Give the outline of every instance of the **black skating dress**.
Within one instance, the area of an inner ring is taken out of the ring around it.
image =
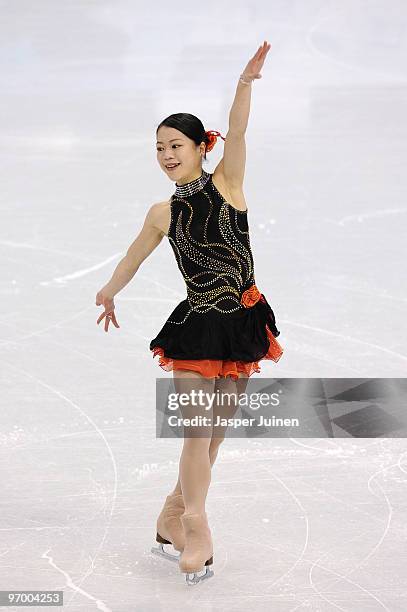
[[[261,371],[258,362],[263,359],[279,360],[284,351],[275,338],[281,333],[277,328],[274,313],[264,296],[255,285],[254,264],[250,244],[247,211],[239,211],[226,201],[214,185],[212,175],[203,170],[201,176],[186,184],[178,186],[171,198],[171,218],[168,237],[180,271],[186,283],[187,297],[177,305],[158,334],[150,343],[150,350],[154,356],[159,354],[159,365],[166,371],[178,369],[197,371],[209,378],[231,375],[236,380],[239,370],[249,375]]]

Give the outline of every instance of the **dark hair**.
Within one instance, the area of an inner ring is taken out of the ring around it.
[[[175,128],[194,141],[196,145],[200,145],[202,141],[206,145],[210,142],[203,125],[203,124],[199,118],[189,113],[175,113],[164,119],[157,127],[156,134],[157,135],[159,127],[163,126]],[[207,159],[205,150],[204,158],[205,162]]]

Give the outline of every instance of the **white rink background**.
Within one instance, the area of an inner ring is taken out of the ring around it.
[[[159,122],[173,112],[190,112],[201,118],[206,128],[226,132],[238,76],[263,39],[273,43],[259,80],[254,82],[247,138],[246,193],[257,284],[274,310],[285,353],[278,364],[262,361],[261,377],[405,377],[407,362],[406,311],[406,110],[407,4],[386,1],[166,2],[11,0],[1,2],[1,232],[1,403],[0,456],[1,498],[0,589],[63,589],[66,610],[132,612],[187,610],[234,612],[239,610],[380,612],[406,610],[406,521],[407,453],[404,439],[308,439],[226,440],[214,468],[206,506],[214,541],[214,578],[191,589],[176,566],[151,555],[157,514],[176,481],[182,440],[155,439],[155,377],[169,377],[152,358],[148,345],[186,291],[166,238],[115,300],[120,329],[97,326],[96,296],[140,230],[148,207],[169,197],[175,189],[156,162],[155,131]],[[223,153],[223,141],[219,140],[203,168],[212,172]]]

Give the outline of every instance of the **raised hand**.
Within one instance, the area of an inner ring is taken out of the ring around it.
[[[268,41],[264,41],[263,45],[260,46],[255,54],[249,61],[247,65],[242,74],[242,77],[246,80],[251,80],[263,78],[259,71],[262,69],[266,57],[272,45],[266,42]]]

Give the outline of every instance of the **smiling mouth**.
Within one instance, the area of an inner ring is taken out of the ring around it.
[[[166,169],[171,171],[172,170],[176,169],[180,164],[179,162],[177,165],[176,163],[173,167],[167,166],[166,165]]]

